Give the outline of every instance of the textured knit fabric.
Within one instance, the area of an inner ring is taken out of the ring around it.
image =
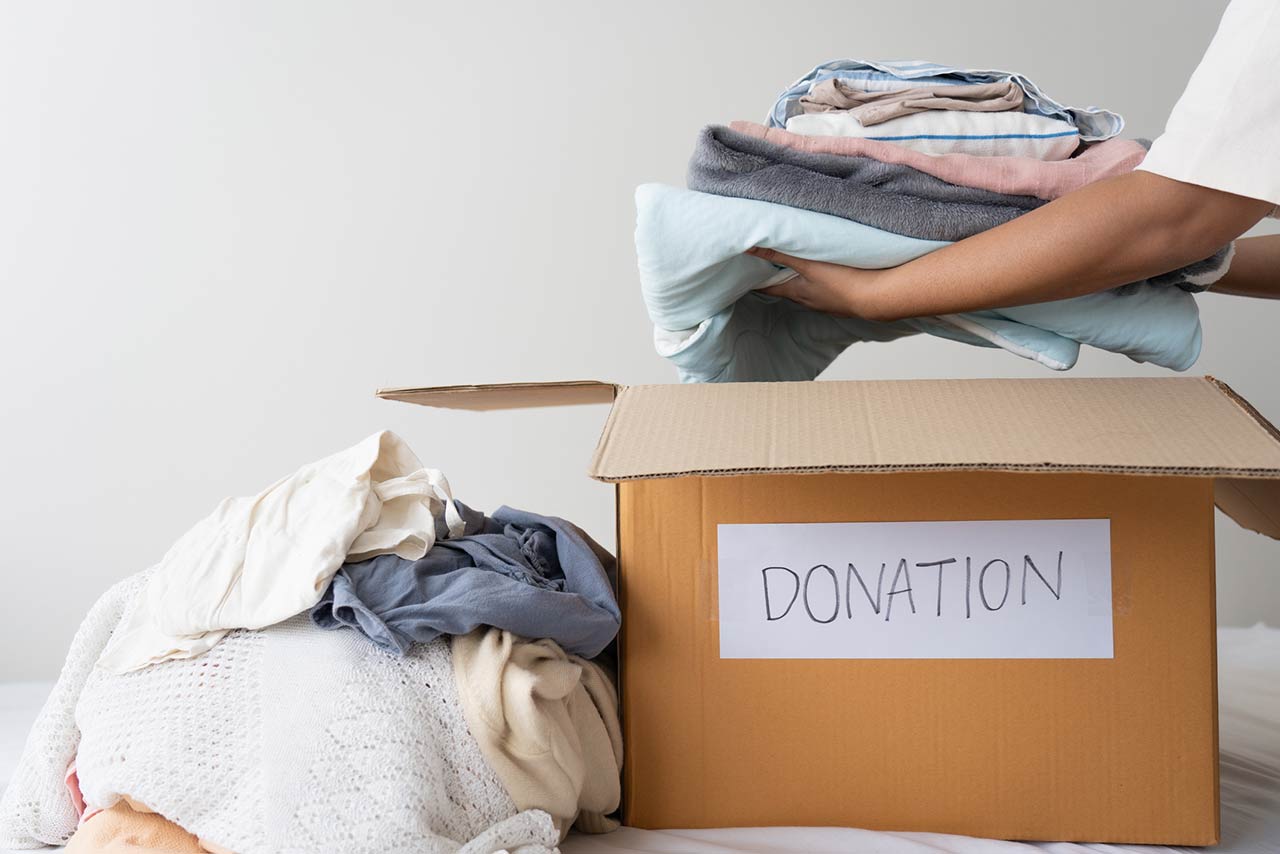
[[[1024,99],[1022,90],[1012,82],[930,87],[916,87],[893,91],[864,91],[838,79],[829,79],[815,85],[800,101],[801,110],[806,113],[846,110],[864,126],[879,124],[902,116],[930,110],[995,111],[1020,110]]]
[[[144,586],[145,574],[138,574],[114,585],[93,606],[77,630],[59,676],[31,729],[18,764],[0,801],[0,848],[34,848],[65,843],[79,823],[79,813],[66,784],[67,772],[75,760],[80,736],[75,719],[75,707],[98,658],[125,611]]]
[[[85,812],[85,806],[82,793],[79,786],[79,782],[74,761],[74,759],[67,770],[65,777],[65,783],[74,808],[78,816],[83,820]]]
[[[173,658],[190,657],[206,652],[233,628],[264,628],[312,607],[342,563],[391,552],[407,559],[419,558],[433,545],[439,527],[460,533],[461,522],[452,506],[448,483],[439,471],[424,468],[402,439],[385,430],[351,448],[306,466],[252,497],[227,499],[171,546],[156,569],[138,607],[112,637],[99,664],[118,673]]]
[[[412,644],[431,641],[443,634],[463,635],[481,626],[497,626],[530,638],[551,638],[570,651],[590,658],[597,655],[616,637],[621,619],[614,592],[614,558],[574,525],[564,520],[501,506],[490,519],[457,502],[466,522],[465,535],[438,542],[422,559],[410,561],[391,555],[344,565],[310,615],[316,625],[326,629],[353,628],[390,653],[405,654]]]
[[[202,845],[196,837],[162,816],[124,798],[108,809],[100,811],[78,828],[66,845],[66,854],[193,854],[210,854],[211,849]]]
[[[1040,304],[882,324],[855,318],[837,318],[752,292],[794,274],[742,252],[757,244],[802,257],[867,268],[893,267],[948,244],[899,236],[834,217],[752,200],[735,199],[647,184],[637,189],[637,251],[644,298],[656,328],[655,343],[661,354],[675,362],[684,381],[806,380],[815,378],[842,350],[859,340],[890,340],[920,331],[980,346],[998,346],[1059,371],[1073,366],[1082,343],[1179,370],[1189,368],[1199,354],[1201,335],[1196,301],[1179,286],[1181,273],[1163,277],[1161,285],[1139,282],[1122,289]],[[1230,252],[1221,252],[1216,263],[1194,268],[1188,287],[1200,287],[1225,273]]]
[[[720,195],[759,200],[834,215],[893,233],[929,240],[958,240],[992,228],[1046,203],[1032,196],[1007,196],[950,183],[908,166],[884,163],[874,158],[813,154],[777,145],[718,126],[710,126],[700,131],[687,172],[688,189]]]
[[[618,823],[608,816],[620,807],[620,772],[623,750],[616,688],[600,665],[566,653],[551,640],[525,640],[507,631],[487,627],[452,640],[454,672],[463,709],[472,735],[519,809],[539,809],[551,815],[564,835],[572,825],[585,832],[600,833],[617,829]]]
[[[853,137],[819,137],[805,136],[751,122],[735,121],[729,126],[732,130],[779,145],[814,154],[870,157],[888,164],[905,165],[953,184],[1010,195],[1026,195],[1051,200],[1093,182],[1132,171],[1144,158],[1147,149],[1137,140],[1112,139],[1087,146],[1080,154],[1066,160],[1046,161],[1024,157],[987,157],[964,154],[927,155],[894,143]]]
[[[862,90],[883,91],[925,86],[939,86],[1012,81],[1022,89],[1025,97],[1023,109],[1027,112],[1063,120],[1078,128],[1083,141],[1098,141],[1115,136],[1123,130],[1124,120],[1117,114],[1097,107],[1081,108],[1064,106],[1048,96],[1032,81],[1018,73],[986,69],[963,69],[920,60],[880,61],[846,59],[826,62],[816,66],[785,89],[778,97],[768,119],[769,126],[782,127],[791,116],[800,112],[799,99],[824,80],[838,79]]]
[[[391,657],[350,633],[323,632],[313,627],[304,615],[262,631],[235,630],[200,658],[174,660],[119,675],[92,666],[108,636],[146,585],[146,577],[139,574],[109,590],[78,631],[62,674],[36,723],[0,808],[0,836],[9,848],[62,843],[75,831],[74,810],[62,779],[68,762],[75,755],[82,792],[90,809],[106,809],[126,797],[145,804],[204,841],[243,854],[486,854],[506,849],[523,854],[545,854],[556,846],[559,834],[547,813],[517,810],[470,735],[457,695],[449,649],[444,641],[421,645],[402,658]]]
[[[929,155],[960,153],[981,156],[1014,156],[1048,160],[1062,160],[1071,156],[1081,142],[1077,129],[1066,122],[1028,113],[1014,112],[987,113],[933,111],[905,116],[880,125],[865,127],[847,112],[800,114],[787,120],[786,130],[808,136],[832,136],[864,138],[895,143]]]
[[[1140,168],[1174,179],[1280,205],[1280,157],[1276,156],[1277,141],[1280,137],[1280,89],[1273,82],[1280,53],[1280,5],[1273,0],[1231,0],[1214,37],[1168,119],[1165,131],[1154,143],[1150,155]]]

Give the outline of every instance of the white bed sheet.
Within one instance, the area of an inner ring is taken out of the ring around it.
[[[1228,854],[1280,854],[1280,630],[1257,626],[1247,629],[1221,629],[1219,637],[1220,732],[1223,842],[1211,851]],[[843,828],[765,828],[653,831],[626,828],[603,836],[572,835],[563,846],[564,854],[836,854],[1032,854],[1092,854],[1192,852],[1206,849],[1124,845],[1008,842],[942,834],[878,832]],[[51,685],[47,683],[12,683],[0,685],[0,771],[6,781],[17,761],[28,730]]]

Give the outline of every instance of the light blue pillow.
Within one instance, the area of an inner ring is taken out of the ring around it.
[[[973,345],[1000,347],[1060,371],[1074,366],[1083,343],[1177,370],[1189,369],[1200,353],[1201,331],[1195,298],[1179,288],[1141,283],[1126,287],[1124,294],[1110,291],[1035,305],[887,323],[834,317],[755,292],[786,274],[773,264],[742,253],[756,245],[803,257],[867,268],[893,267],[949,244],[904,237],[832,216],[759,201],[723,197],[648,183],[637,188],[636,244],[643,295],[655,329],[656,349],[678,366],[683,381],[813,380],[849,345],[862,341],[888,341],[920,331]]]

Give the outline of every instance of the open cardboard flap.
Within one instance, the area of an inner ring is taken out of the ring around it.
[[[618,387],[614,384],[591,380],[549,382],[519,382],[491,384],[389,388],[377,390],[377,397],[439,408],[485,411],[522,408],[552,407],[598,403],[613,403]]]
[[[1211,377],[1077,378],[821,382],[624,386],[592,381],[380,389],[379,397],[437,407],[486,410],[613,402],[588,472],[592,478],[608,482],[693,475],[715,476],[754,473],[883,472],[947,470],[987,470],[1213,477],[1217,506],[1242,526],[1280,540],[1280,432],[1227,385]]]

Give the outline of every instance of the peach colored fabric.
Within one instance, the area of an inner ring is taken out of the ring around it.
[[[225,849],[199,839],[172,822],[142,805],[125,798],[109,808],[97,812],[84,821],[68,841],[64,851],[68,854],[194,854],[232,854]]]
[[[929,110],[994,111],[1020,110],[1024,100],[1023,88],[1010,81],[938,87],[919,87],[890,91],[863,91],[834,77],[815,85],[808,94],[800,98],[801,109],[806,113],[836,111],[847,111],[865,126],[876,125],[903,116]]]
[[[1144,158],[1146,150],[1138,141],[1114,138],[1090,145],[1079,156],[1059,161],[1044,161],[1020,157],[989,157],[961,154],[927,155],[891,142],[849,137],[804,136],[746,121],[734,121],[730,126],[733,130],[790,148],[814,153],[869,157],[884,162],[908,166],[954,184],[1014,195],[1028,195],[1046,199],[1053,199],[1093,182],[1132,171]]]

